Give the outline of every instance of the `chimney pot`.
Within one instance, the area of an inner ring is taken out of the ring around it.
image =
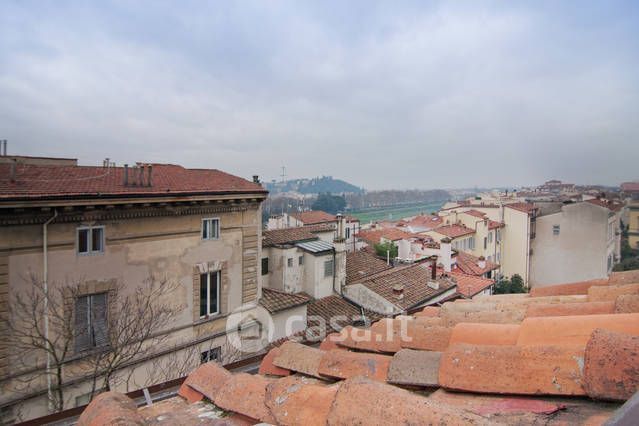
[[[129,184],[128,173],[129,175],[129,169],[128,164],[124,164],[124,186],[128,186]]]
[[[259,176],[257,175],[253,175],[252,177],[253,179],[253,183],[259,184],[260,183],[259,178]]]

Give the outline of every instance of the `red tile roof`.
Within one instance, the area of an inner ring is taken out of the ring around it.
[[[470,275],[480,276],[488,272],[499,268],[500,266],[498,264],[485,260],[485,264],[486,264],[484,268],[479,267],[478,262],[479,262],[479,258],[468,253],[462,251],[458,251],[457,256],[457,266],[462,273]]]
[[[321,223],[334,222],[336,221],[336,216],[320,210],[312,210],[308,211],[296,213],[292,213],[291,216],[302,222],[305,225],[317,224]]]
[[[404,224],[411,226],[419,226],[423,227],[432,228],[438,226],[442,224],[443,220],[442,218],[436,215],[420,215],[415,217],[408,221],[404,221]]]
[[[359,238],[373,244],[377,244],[381,242],[381,237],[391,241],[397,241],[405,239],[415,238],[419,236],[394,228],[384,228],[384,229],[361,231],[355,235]]]
[[[453,271],[451,274],[457,280],[457,292],[464,296],[464,297],[471,298],[493,285],[495,281],[492,279],[487,279],[481,277]]]
[[[628,193],[635,192],[639,192],[639,182],[626,182],[621,184],[621,190],[624,192]]]
[[[516,203],[506,204],[505,207],[511,208],[522,212],[530,214],[532,212],[536,209],[535,205],[532,203],[523,203],[519,202],[521,203]]]
[[[351,303],[338,295],[332,295],[326,297],[314,300],[307,307],[308,328],[307,338],[312,339],[321,338],[320,333],[315,333],[322,324],[318,324],[318,319],[321,318],[326,328],[326,334],[334,332],[338,332],[345,326],[351,325],[357,322],[361,319],[362,311],[359,307]],[[363,310],[367,321],[373,322],[378,320],[384,316],[367,309]]]
[[[368,250],[360,250],[348,253],[347,252],[346,261],[346,284],[347,284],[373,274],[392,268],[392,266],[387,264],[387,263]]]
[[[320,224],[316,225],[279,229],[264,231],[263,234],[263,247],[268,247],[283,244],[291,244],[296,242],[319,239],[315,233],[322,232],[330,232],[335,230],[330,224]]]
[[[490,220],[489,219],[489,224],[488,228],[491,230],[494,229],[501,228],[505,227],[505,223],[501,223],[496,221]]]
[[[612,211],[620,211],[624,206],[624,204],[620,202],[616,203],[613,202],[608,200],[598,199],[591,199],[586,201],[586,202],[606,208]]]
[[[35,200],[39,199],[132,197],[194,195],[238,194],[244,193],[266,195],[267,191],[260,185],[215,169],[187,169],[178,165],[160,164],[152,164],[152,186],[124,186],[124,167],[64,166],[46,166],[21,164],[16,167],[15,182],[10,179],[10,164],[0,164],[0,200]],[[129,181],[133,181],[137,171],[129,168]]]
[[[485,215],[486,214],[477,210],[472,209],[470,210],[464,211],[463,213],[479,218],[481,218],[483,219]]]
[[[512,295],[479,296],[469,300],[444,303],[441,309],[427,309],[435,317],[401,316],[380,320],[367,329],[347,327],[332,340],[332,349],[326,351],[292,342],[286,343],[272,355],[272,365],[291,371],[292,376],[277,378],[230,373],[216,363],[207,363],[197,368],[183,384],[179,393],[195,403],[189,406],[181,396],[137,409],[132,401],[112,393],[96,398],[82,414],[80,424],[104,425],[116,420],[155,423],[160,413],[170,413],[167,422],[196,425],[205,415],[215,423],[218,415],[232,424],[237,414],[276,424],[419,424],[428,421],[444,424],[545,424],[549,425],[582,424],[603,424],[614,415],[624,415],[619,402],[596,402],[592,398],[607,401],[625,401],[639,389],[637,370],[629,367],[639,363],[639,313],[623,314],[583,314],[574,306],[589,300],[587,295],[533,297],[527,294]],[[563,305],[580,315],[523,318],[528,310],[542,314],[543,309],[528,309],[540,305],[557,309]],[[410,390],[395,387],[393,383],[411,386]],[[544,395],[561,395],[561,401]],[[423,390],[440,386],[435,393]],[[626,417],[627,424],[633,424],[634,417]]]
[[[370,290],[379,295],[393,304],[403,309],[409,309],[434,297],[454,287],[454,283],[448,280],[438,280],[439,288],[435,289],[430,287],[428,283],[432,281],[430,269],[427,265],[420,263],[404,267],[397,267],[354,282],[354,284],[362,284]],[[403,297],[399,298],[394,294],[394,286],[401,286],[403,289]]]
[[[262,287],[262,297],[259,301],[260,304],[272,314],[284,310],[303,305],[308,303],[311,301],[311,297],[307,294],[302,292],[300,293],[288,293],[278,290]]]
[[[475,230],[462,225],[452,224],[454,225],[445,225],[434,229],[434,231],[438,233],[446,236],[451,238],[455,238],[468,235],[474,234]]]

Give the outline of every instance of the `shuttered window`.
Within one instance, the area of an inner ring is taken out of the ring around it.
[[[324,277],[328,277],[333,276],[333,272],[334,266],[333,260],[332,259],[324,262]]]
[[[206,273],[200,275],[200,317],[205,317],[209,315],[214,315],[219,313],[220,287],[220,271],[215,271]]]
[[[108,343],[107,317],[108,297],[107,293],[97,293],[76,298],[75,305],[75,351],[80,352],[97,347],[106,346]]]

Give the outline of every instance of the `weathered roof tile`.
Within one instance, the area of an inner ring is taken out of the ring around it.
[[[261,362],[258,373],[263,375],[280,376],[287,376],[291,374],[290,370],[276,366],[273,363],[274,358],[280,354],[281,350],[278,346],[270,350],[264,357]]]
[[[266,403],[274,417],[276,425],[325,425],[333,402],[335,398],[339,384],[325,386],[316,380],[301,376],[290,376],[271,383],[267,386]]]
[[[280,352],[273,360],[273,365],[305,374],[314,377],[321,378],[318,372],[318,369],[324,352],[320,350],[294,342],[289,341],[280,346]]]
[[[391,357],[377,354],[358,352],[354,352],[339,350],[333,350],[325,353],[321,360],[318,370],[320,375],[332,378],[345,379],[360,376],[368,377],[374,380],[382,381],[386,381]]]
[[[586,347],[584,367],[584,388],[591,398],[610,400],[625,400],[630,398],[635,392],[639,391],[639,336],[632,336],[600,329],[596,329],[593,333]]]
[[[269,380],[263,376],[244,373],[238,373],[232,375],[225,383],[223,389],[217,395],[213,403],[221,408],[239,413],[264,422],[274,423],[275,420],[269,410],[265,403],[266,390]]]
[[[407,349],[402,349],[394,355],[391,361],[388,376],[388,382],[401,385],[420,386],[433,387],[438,386],[438,375],[441,356],[441,352],[423,351]]]
[[[584,351],[583,346],[503,346],[458,344],[450,347],[442,356],[439,374],[439,384],[446,389],[486,393],[517,394],[576,395],[586,395],[581,385]]]

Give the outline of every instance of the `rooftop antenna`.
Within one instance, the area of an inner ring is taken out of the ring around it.
[[[282,172],[280,176],[281,176],[281,182],[283,183],[285,182],[286,174],[286,170],[285,166],[282,166]],[[281,207],[281,214],[283,218],[284,210],[284,200],[282,200]]]

